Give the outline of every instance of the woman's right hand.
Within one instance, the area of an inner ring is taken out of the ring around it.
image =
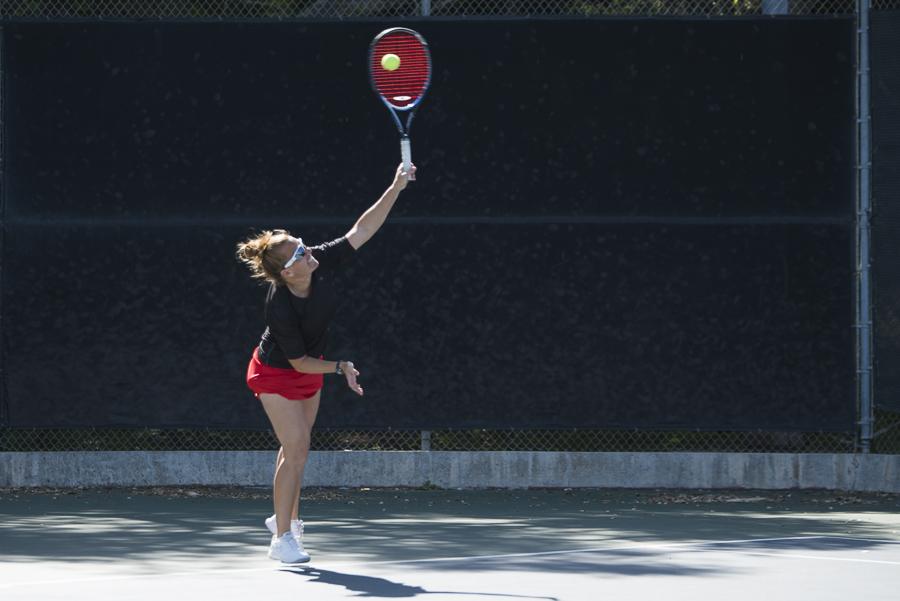
[[[357,381],[357,378],[360,374],[351,361],[344,361],[342,365],[342,370],[347,382],[349,388],[361,396],[365,393]]]
[[[402,162],[398,167],[395,173],[395,177],[391,186],[396,190],[401,191],[405,189],[409,181],[414,181],[415,179],[416,167],[412,163],[408,172],[404,171]]]

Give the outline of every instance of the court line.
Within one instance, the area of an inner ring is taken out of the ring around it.
[[[881,539],[871,539],[825,535],[809,536],[745,539],[718,541],[698,541],[678,543],[641,543],[634,545],[615,547],[608,546],[583,549],[527,553],[460,557],[401,560],[344,564],[334,564],[344,567],[359,565],[381,565],[451,561],[479,560],[550,556],[555,555],[572,554],[641,549],[666,549],[682,547],[695,547],[699,548],[752,543],[825,539],[838,540],[850,540],[883,544],[900,545],[900,541]],[[900,566],[900,562],[846,558],[837,558],[813,556],[790,555],[779,553],[771,553],[772,556],[788,556],[801,557],[809,559],[826,559],[832,561],[848,561],[872,563],[883,563]],[[734,550],[746,554],[766,554],[762,552]]]
[[[807,559],[829,561],[836,561],[878,564],[895,565],[900,566],[900,561],[875,560],[854,558],[844,558],[820,556],[804,555],[785,553],[769,553],[753,551],[738,551],[744,555],[802,559]]]
[[[402,560],[393,560],[374,562],[343,564],[334,564],[343,566],[362,565],[380,565],[442,562],[476,560],[505,559],[528,557],[540,557],[557,555],[587,553],[595,553],[605,551],[615,551],[651,548],[666,548],[690,546],[739,544],[754,542],[767,542],[829,538],[825,536],[805,536],[803,537],[785,537],[758,539],[749,539],[718,541],[698,541],[675,543],[641,543],[633,545],[615,547],[611,546],[597,547],[574,550],[566,550],[539,552],[491,555],[467,556]]]
[[[869,542],[890,545],[900,545],[900,540],[892,539],[877,539],[861,537],[829,535],[822,535],[819,537],[824,538],[842,540],[847,540],[865,542]]]
[[[405,560],[369,561],[361,561],[323,565],[321,569],[327,569],[382,565],[417,564],[531,557],[542,557],[603,552],[615,552],[646,549],[669,549],[685,547],[708,547],[754,543],[826,539],[849,540],[887,544],[900,544],[900,541],[821,535],[805,536],[727,540],[717,541],[690,541],[675,543],[642,543],[620,546],[609,545],[601,547],[539,552],[416,559]],[[0,583],[0,590],[4,590],[35,585],[52,585],[154,578],[277,571],[289,571],[306,568],[314,568],[315,564],[273,564],[266,567],[248,568],[217,568],[189,571],[90,577],[5,583]],[[745,554],[779,557],[792,557],[818,560],[843,561],[895,565],[900,565],[900,562],[851,558],[835,558],[749,551],[736,550]]]

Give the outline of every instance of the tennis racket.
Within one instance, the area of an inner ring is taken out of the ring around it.
[[[401,136],[401,155],[404,172],[409,172],[412,159],[409,131],[416,110],[423,99],[430,84],[431,76],[431,59],[428,44],[420,34],[410,29],[397,27],[385,30],[376,35],[369,47],[369,72],[371,85],[376,94],[387,107]],[[406,113],[405,124],[401,119],[399,113]]]

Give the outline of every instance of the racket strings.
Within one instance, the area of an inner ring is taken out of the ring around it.
[[[395,108],[407,108],[415,104],[426,88],[430,77],[431,64],[427,48],[416,36],[402,32],[382,37],[372,48],[370,68],[376,90]],[[381,58],[386,54],[396,54],[400,59],[400,65],[395,71],[388,71],[381,66]]]

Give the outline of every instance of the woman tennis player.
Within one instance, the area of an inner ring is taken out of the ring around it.
[[[269,283],[265,304],[266,328],[248,366],[247,384],[261,402],[281,446],[277,455],[273,488],[275,514],[266,520],[266,525],[273,533],[268,556],[286,563],[299,563],[310,560],[302,545],[303,524],[299,519],[299,502],[301,483],[310,445],[311,432],[318,410],[324,375],[333,374],[344,379],[349,388],[361,396],[364,392],[357,379],[360,374],[352,361],[325,358],[328,326],[335,313],[339,296],[333,276],[382,226],[400,193],[415,176],[414,165],[405,173],[401,164],[390,187],[357,221],[343,237],[317,246],[306,246],[303,241],[284,230],[266,231],[237,245],[237,258],[248,266],[253,276]]]

